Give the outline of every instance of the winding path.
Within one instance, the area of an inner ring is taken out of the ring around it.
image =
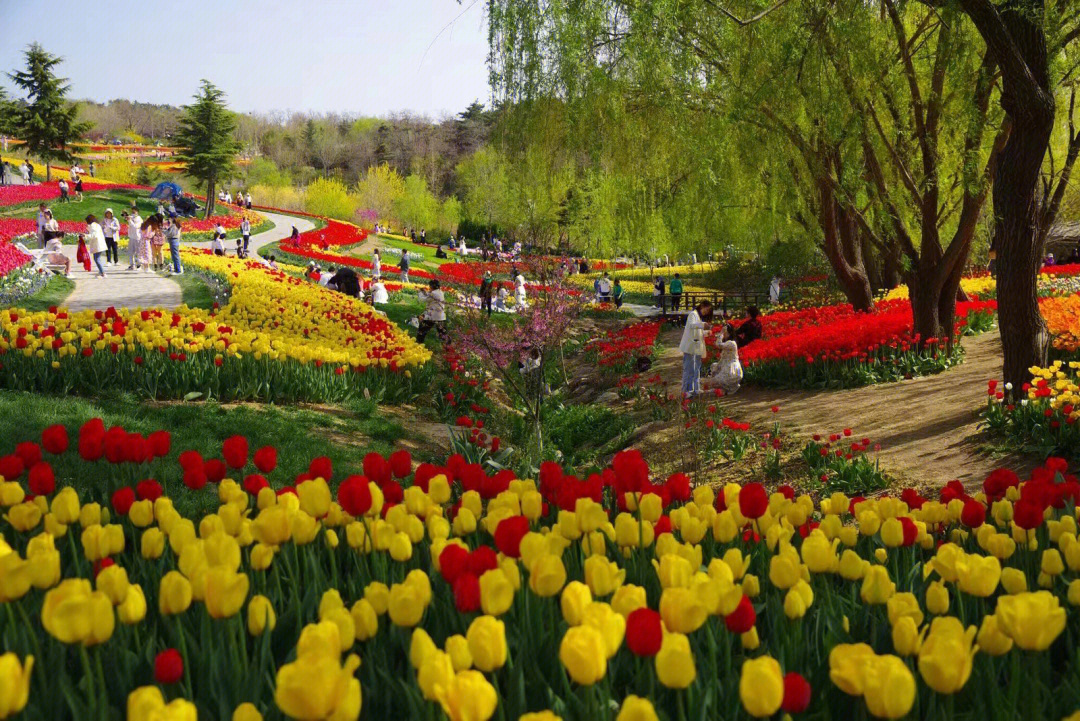
[[[937,375],[847,390],[784,390],[749,387],[717,402],[721,413],[764,430],[778,420],[784,433],[793,433],[800,444],[816,433],[827,435],[851,427],[854,438],[868,438],[882,447],[879,456],[883,469],[906,485],[935,488],[957,478],[970,488],[976,486],[995,468],[1007,466],[1026,473],[1033,464],[1014,457],[994,457],[984,449],[989,440],[980,433],[978,413],[986,402],[987,380],[1001,376],[1001,345],[997,329],[962,340],[966,353],[962,363]],[[665,349],[656,368],[674,389],[678,389],[681,377],[681,357],[677,351],[678,336],[669,331],[665,340]],[[774,405],[781,409],[776,415],[770,411]]]
[[[137,270],[127,270],[127,250],[122,248],[120,264],[106,266],[106,278],[97,278],[95,265],[89,273],[74,261],[76,246],[65,246],[65,253],[72,258],[71,280],[75,283],[75,288],[64,305],[71,311],[88,309],[125,308],[175,308],[182,304],[182,292],[180,286],[167,275]],[[259,210],[261,214],[274,224],[273,228],[251,237],[250,252],[254,253],[261,247],[288,237],[294,223],[301,232],[313,229],[315,225],[308,219]],[[185,247],[210,248],[210,241],[184,243]],[[167,246],[165,250],[168,259]]]

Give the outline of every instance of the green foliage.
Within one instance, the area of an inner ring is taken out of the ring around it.
[[[393,205],[394,209],[394,216],[406,226],[418,228],[433,228],[437,225],[441,209],[439,201],[428,187],[427,182],[423,176],[413,174],[406,178],[403,185],[403,193],[396,198]]]
[[[215,183],[228,177],[233,172],[235,159],[241,147],[234,137],[236,126],[236,116],[226,108],[224,101],[225,93],[207,80],[203,80],[199,92],[194,96],[195,102],[185,107],[175,142],[182,147],[176,159],[187,163],[186,174],[206,184],[207,207],[206,214],[211,216],[216,198],[214,194]]]
[[[345,220],[353,221],[357,206],[357,201],[355,197],[349,194],[345,184],[335,179],[318,178],[306,187],[304,198],[304,208],[307,212]]]
[[[91,128],[89,124],[78,121],[78,106],[65,99],[70,88],[65,79],[56,76],[55,69],[62,59],[47,52],[37,43],[32,43],[25,52],[26,68],[8,75],[14,84],[24,92],[27,101],[19,106],[6,105],[12,128],[18,136],[25,141],[25,150],[29,155],[40,158],[46,163],[46,177],[52,177],[47,163],[70,161],[73,157],[67,146]]]
[[[292,181],[290,174],[280,168],[269,158],[261,157],[254,157],[246,167],[244,184],[248,187],[258,185],[276,188],[290,186]]]
[[[389,221],[393,217],[395,210],[395,204],[405,191],[404,182],[400,175],[387,164],[383,163],[368,168],[362,180],[357,184],[356,191],[358,207],[361,211],[372,211],[381,222]]]
[[[156,167],[145,164],[140,164],[135,172],[134,181],[138,185],[153,186],[159,183],[164,178],[164,173]]]

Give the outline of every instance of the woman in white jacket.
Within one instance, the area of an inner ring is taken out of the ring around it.
[[[103,230],[96,217],[93,214],[86,216],[87,230],[86,242],[87,250],[91,253],[93,260],[97,267],[99,272],[98,277],[104,278],[106,275],[102,259],[108,250]]]
[[[706,353],[704,335],[707,321],[711,320],[712,314],[712,305],[707,301],[702,301],[697,307],[688,313],[679,349],[683,356],[682,391],[683,396],[688,398],[698,395],[701,391],[700,380],[702,361]]]

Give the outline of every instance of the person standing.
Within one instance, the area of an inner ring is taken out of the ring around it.
[[[170,250],[170,257],[172,265],[172,274],[175,275],[183,274],[183,269],[180,257],[181,223],[177,217],[169,218],[166,228],[165,234]]]
[[[131,213],[121,213],[127,227],[129,263],[128,270],[134,270],[141,264],[145,270],[148,266],[147,255],[143,249],[144,243],[141,232],[142,220],[138,212],[137,207],[133,207]]]
[[[33,182],[34,167],[27,158],[21,167],[21,172],[23,179],[24,185],[32,185]]]
[[[161,215],[151,216],[146,225],[149,229],[149,238],[144,234],[144,240],[149,243],[151,257],[150,261],[152,270],[157,271],[163,269],[164,265],[163,251],[165,240],[161,224],[163,221]],[[150,223],[155,218],[159,219],[156,225]]]
[[[249,191],[245,193],[245,206],[247,210],[252,210],[252,198]],[[245,251],[247,249],[245,245]]]
[[[36,231],[39,243],[42,248],[44,248],[46,239],[44,233],[44,229],[47,219],[47,208],[45,203],[40,203],[36,219]]]
[[[423,320],[419,323],[417,341],[422,344],[427,334],[434,328],[441,339],[443,332],[443,326],[446,320],[445,305],[445,296],[437,279],[432,279],[429,283],[429,291],[419,291],[419,300],[426,302],[426,307]]]
[[[373,252],[373,278],[377,279],[381,277],[381,256],[377,247]]]
[[[769,289],[769,298],[770,304],[774,305],[778,304],[780,300],[781,282],[779,276],[773,276],[770,282]]]
[[[77,196],[77,202],[83,202],[83,186],[82,175],[78,171],[82,169],[76,166],[73,170],[74,188],[75,193]]]
[[[403,250],[399,266],[401,281],[402,284],[407,284],[409,281],[409,269],[410,267],[409,254],[407,250]]]
[[[67,182],[62,177],[58,182],[58,187],[60,194],[59,202],[64,203],[69,202],[69,187]]]
[[[8,177],[9,167],[6,161],[0,160],[0,186],[7,185],[8,183]]]
[[[614,281],[614,285],[612,291],[612,296],[616,309],[620,309],[624,301],[624,290],[620,283],[620,281],[617,277]]]
[[[494,286],[491,272],[486,270],[479,288],[479,293],[481,300],[481,309],[486,311],[489,317],[492,313],[492,298]]]
[[[45,214],[46,218],[42,233],[46,246],[46,250],[52,240],[61,238],[63,234],[59,230],[58,223],[54,217],[50,209],[45,209]]]
[[[101,223],[105,241],[107,247],[106,252],[106,261],[114,264],[118,264],[118,244],[117,240],[119,236],[120,226],[119,220],[115,218],[111,207],[105,210],[104,218]]]
[[[523,275],[518,271],[515,278],[515,298],[518,311],[524,310],[527,306],[526,297],[525,280]]]
[[[91,178],[96,177],[96,169],[95,164],[92,159],[89,164],[89,174]]]
[[[420,234],[420,243],[422,244],[426,243],[426,229],[422,228]]]
[[[657,276],[654,281],[653,296],[657,308],[663,308],[663,297],[665,289],[665,279],[661,276]]]
[[[87,225],[87,240],[86,238],[87,249],[99,271],[98,277],[105,278],[106,276],[104,265],[102,261],[102,256],[108,257],[109,248],[104,235],[102,227],[93,214],[86,216],[85,221]]]
[[[247,216],[244,216],[241,223],[240,228],[242,236],[242,245],[245,256],[247,255],[249,246],[251,230],[251,225]]]
[[[683,281],[682,281],[679,273],[675,273],[673,278],[671,281],[669,290],[672,297],[672,310],[679,310],[681,296],[683,292]]]
[[[682,393],[684,398],[693,397],[700,393],[700,378],[702,361],[706,353],[704,337],[705,327],[705,322],[711,318],[712,312],[712,306],[708,301],[704,301],[688,313],[684,329],[679,347],[679,351],[683,354]]]

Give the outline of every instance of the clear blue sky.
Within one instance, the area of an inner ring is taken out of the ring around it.
[[[188,102],[203,77],[227,91],[229,106],[238,111],[329,111],[380,116],[403,109],[436,117],[459,112],[475,99],[489,103],[486,65],[487,37],[483,1],[435,0],[182,0],[0,0],[4,41],[0,46],[0,69],[4,74],[22,65],[22,52],[32,40],[65,59],[59,72],[70,79],[72,97],[104,101],[120,97],[147,102],[181,104]],[[11,82],[3,73],[0,82],[11,91]]]

